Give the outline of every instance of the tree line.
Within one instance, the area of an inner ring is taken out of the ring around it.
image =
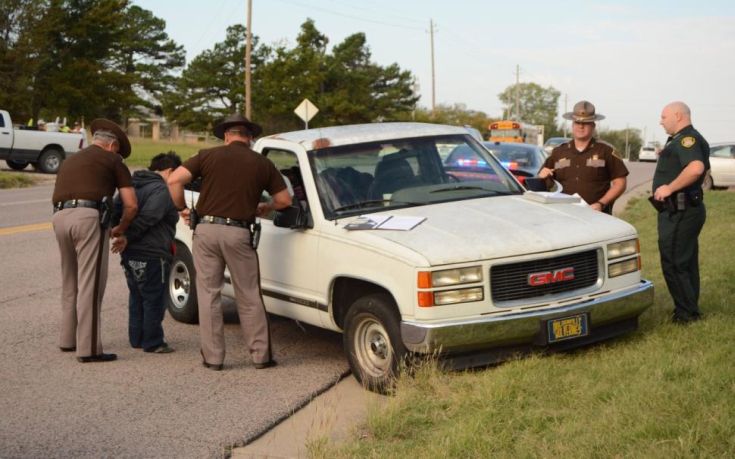
[[[1,0],[0,5],[0,107],[10,111],[15,120],[63,115],[72,119],[106,117],[124,124],[128,117],[158,115],[191,130],[207,130],[213,121],[236,111],[244,111],[245,26],[230,25],[223,40],[186,63],[184,49],[165,33],[165,21],[127,0]],[[267,134],[303,128],[292,110],[306,97],[319,106],[320,114],[310,123],[311,127],[382,121],[402,121],[411,120],[473,126],[485,135],[492,119],[485,112],[469,109],[462,104],[440,105],[433,111],[417,105],[419,97],[415,92],[415,76],[395,63],[383,66],[373,62],[365,33],[354,33],[330,48],[328,37],[318,30],[313,20],[307,19],[301,26],[294,46],[285,43],[263,44],[254,34],[251,64],[252,103],[255,120],[262,124]],[[497,96],[511,113],[518,93],[521,120],[528,123],[544,125],[546,137],[562,134],[557,122],[559,91],[533,83],[512,84]],[[624,148],[622,131],[601,132],[622,152]],[[629,130],[628,139],[639,142],[630,149],[637,152],[641,142],[638,130]]]

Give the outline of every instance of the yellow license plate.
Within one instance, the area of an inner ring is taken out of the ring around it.
[[[589,335],[588,334],[588,323],[587,314],[580,314],[578,315],[555,319],[547,321],[548,341],[550,343]]]

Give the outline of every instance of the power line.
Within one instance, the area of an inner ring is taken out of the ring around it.
[[[419,27],[408,26],[404,24],[395,24],[382,21],[374,20],[363,17],[346,14],[335,11],[329,9],[306,4],[292,0],[277,0],[281,2],[287,3],[307,9],[310,11],[317,11],[363,22],[398,28],[406,30],[406,29],[424,32],[424,29]]]

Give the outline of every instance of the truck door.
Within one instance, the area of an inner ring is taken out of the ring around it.
[[[0,112],[0,158],[6,158],[10,152],[12,147],[13,139],[13,129],[12,125],[10,121],[5,113]]]

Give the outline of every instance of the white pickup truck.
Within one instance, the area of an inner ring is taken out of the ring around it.
[[[0,160],[5,160],[9,167],[16,170],[22,170],[30,164],[35,168],[45,173],[56,173],[64,159],[69,155],[75,153],[86,146],[86,136],[82,133],[67,133],[20,129],[14,129],[9,112],[0,109]]]
[[[389,388],[400,365],[410,356],[435,353],[448,367],[461,368],[485,365],[531,349],[566,349],[605,339],[636,329],[639,315],[653,303],[653,284],[641,278],[639,245],[636,230],[630,224],[579,203],[568,203],[568,196],[530,194],[465,128],[417,123],[382,123],[314,129],[273,135],[259,139],[253,149],[272,159],[292,184],[295,205],[262,221],[259,254],[263,295],[268,312],[343,333],[344,345],[354,376],[371,390],[382,391]],[[177,232],[177,250],[169,282],[168,311],[179,321],[196,323],[197,311],[192,254],[192,232],[180,222]],[[231,281],[226,277],[223,295],[233,297]],[[187,190],[186,197],[191,206],[198,195]]]

